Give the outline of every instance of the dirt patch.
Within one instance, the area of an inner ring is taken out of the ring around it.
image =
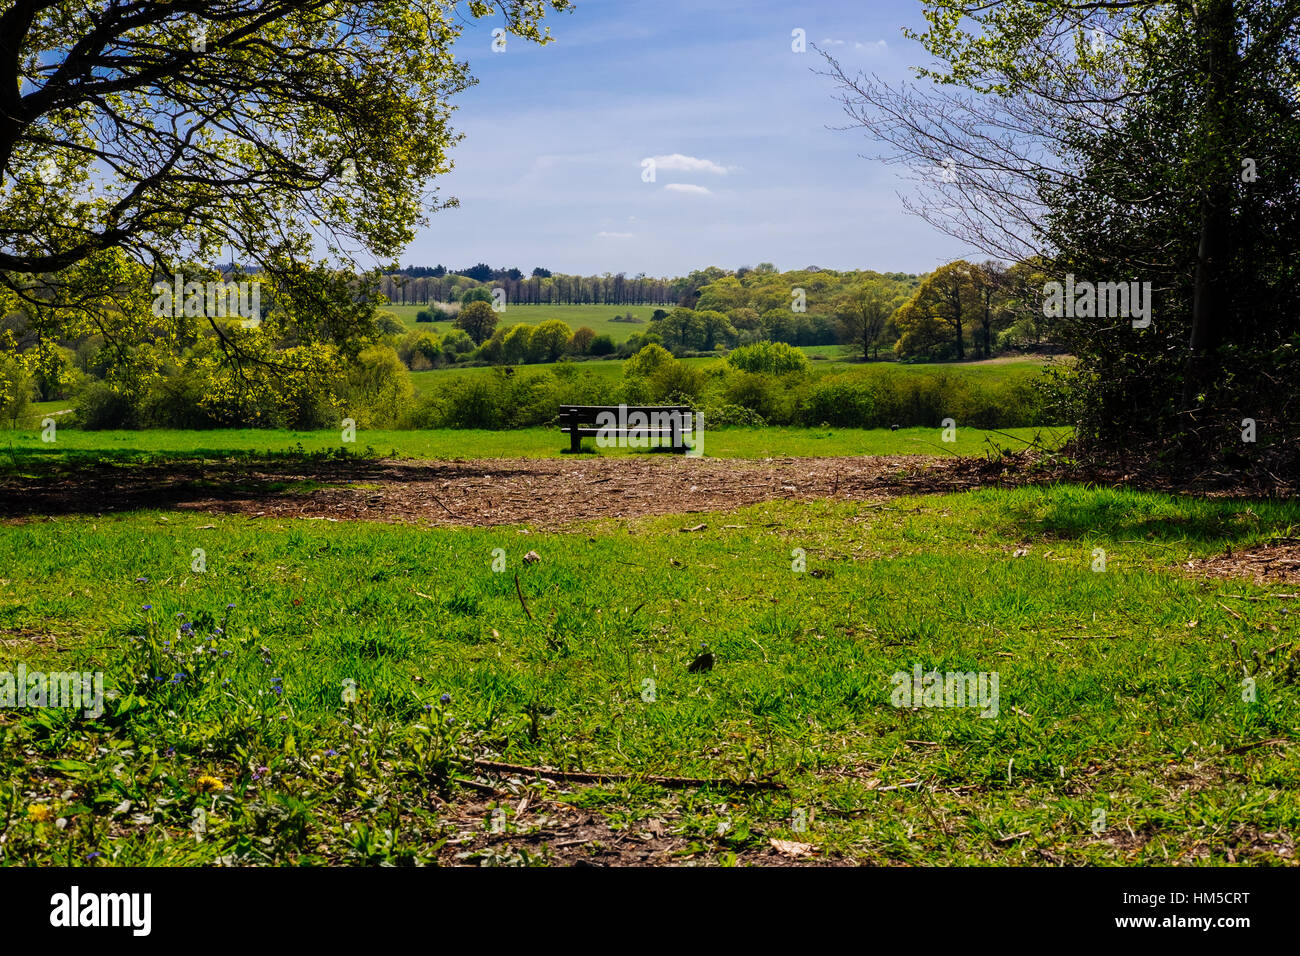
[[[591,459],[494,459],[442,461],[299,462],[261,466],[238,463],[187,463],[156,467],[81,469],[51,478],[9,477],[0,482],[0,516],[15,518],[32,514],[96,514],[144,508],[162,508],[263,517],[393,521],[476,526],[523,523],[553,528],[585,519],[723,511],[772,500],[877,500],[897,495],[950,492],[1017,481],[1015,462],[909,456],[748,460],[646,458]],[[295,481],[325,484],[308,490],[294,489]]]
[[[492,798],[460,799],[443,807],[439,816],[450,835],[438,858],[443,864],[465,866],[520,866],[530,862],[564,866],[715,866],[734,853],[734,864],[766,866],[853,865],[842,857],[824,854],[818,846],[753,836],[737,847],[729,844],[725,834],[685,835],[676,800],[661,801],[659,815],[614,826],[604,815],[555,799],[557,791],[511,787]]]
[[[1250,578],[1260,586],[1281,585],[1300,585],[1300,539],[1287,539],[1280,543],[1252,551],[1231,551],[1207,560],[1194,560],[1186,562],[1185,568],[1194,573],[1217,578]]]

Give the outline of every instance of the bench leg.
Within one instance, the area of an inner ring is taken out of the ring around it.
[[[570,434],[570,439],[571,443],[570,447],[566,452],[570,454],[576,454],[581,452],[581,436],[576,427]]]

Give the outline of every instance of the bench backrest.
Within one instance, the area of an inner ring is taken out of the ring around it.
[[[559,411],[560,422],[565,425],[596,425],[601,413],[613,413],[616,427],[620,426],[619,419],[620,406],[593,406],[561,405]],[[675,414],[681,423],[683,430],[688,431],[693,427],[692,409],[688,406],[636,406],[628,405],[624,416],[629,418],[636,412],[643,413],[651,426],[658,424],[654,415]],[[672,419],[667,420],[670,424]]]

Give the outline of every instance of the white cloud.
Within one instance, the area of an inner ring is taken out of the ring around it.
[[[845,45],[846,41],[827,38],[822,40],[822,44],[826,46],[836,46]]]
[[[867,43],[855,42],[854,48],[858,50],[867,50],[877,52],[882,52],[888,50],[888,45],[886,41],[882,39],[873,43]]]
[[[633,233],[625,232],[614,232],[602,230],[596,234],[596,238],[609,239],[630,239],[634,237]]]
[[[684,193],[694,195],[703,195],[710,196],[714,194],[707,188],[699,185],[680,183],[671,183],[664,186],[664,190],[673,192]]]
[[[719,175],[724,175],[736,168],[722,165],[706,159],[675,153],[650,157],[657,169],[687,172],[706,172]]]

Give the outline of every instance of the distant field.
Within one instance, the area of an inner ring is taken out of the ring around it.
[[[521,457],[557,457],[568,442],[557,428],[535,428],[504,431],[462,430],[358,430],[356,444],[343,445],[340,431],[307,431],[244,429],[190,431],[160,429],[137,431],[84,431],[66,428],[58,430],[55,443],[43,443],[38,429],[0,432],[0,467],[21,468],[25,462],[94,457],[130,460],[163,456],[220,457],[241,453],[255,456],[295,452],[320,453],[345,450],[383,456],[428,459]],[[706,457],[731,458],[824,457],[870,455],[979,455],[991,449],[990,443],[1017,450],[1040,435],[1048,445],[1059,445],[1071,432],[1066,428],[1042,429],[1024,428],[995,432],[959,427],[955,443],[943,443],[940,428],[885,430],[769,427],[753,428],[737,427],[706,431],[704,450]],[[618,449],[600,449],[601,456],[645,453]]]
[[[552,306],[538,305],[509,305],[499,316],[499,324],[506,327],[521,323],[535,326],[552,319],[564,320],[573,330],[586,325],[599,334],[609,334],[616,343],[624,341],[636,332],[646,330],[656,308],[667,308],[660,306],[617,306],[571,305]],[[385,306],[410,328],[430,329],[441,336],[452,328],[450,321],[430,323],[416,323],[416,314],[428,307],[420,305],[394,306]],[[640,324],[609,321],[616,315],[625,315],[629,312],[643,320]]]
[[[1002,380],[1018,374],[1038,372],[1046,363],[1042,358],[1012,359],[996,359],[986,362],[913,365],[900,365],[896,363],[870,363],[895,369],[908,374],[931,374],[949,370],[956,374],[977,376],[981,381],[990,382]],[[434,388],[453,377],[490,373],[490,366],[450,366],[437,369],[413,373],[411,377],[418,393]],[[622,376],[622,362],[618,360],[593,360],[578,363],[583,372],[591,372],[614,381]],[[862,363],[828,359],[813,362],[813,370],[820,373],[832,373],[867,367]],[[705,366],[725,358],[688,358],[679,360],[689,365]],[[548,368],[548,365],[526,365],[520,367],[526,370]],[[804,349],[838,349],[840,346],[823,346]]]

